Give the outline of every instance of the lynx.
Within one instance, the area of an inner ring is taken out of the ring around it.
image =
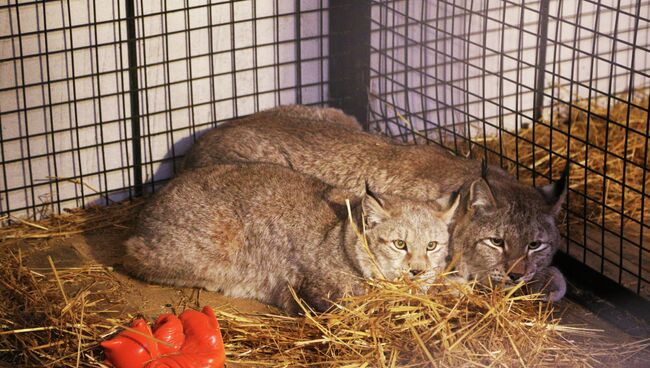
[[[554,268],[535,277],[539,270],[548,268],[561,238],[555,220],[566,192],[566,174],[557,182],[538,188],[525,186],[499,168],[491,166],[482,171],[480,162],[451,155],[432,145],[398,145],[385,138],[359,130],[356,124],[350,123],[351,117],[345,118],[347,123],[331,124],[317,116],[345,115],[337,109],[290,106],[267,110],[242,119],[228,122],[206,133],[189,151],[184,162],[184,170],[230,162],[261,162],[278,164],[315,177],[330,185],[362,194],[366,179],[374,191],[422,201],[443,200],[459,195],[461,203],[452,232],[452,252],[461,258],[456,266],[462,277],[509,282],[530,281],[547,284],[546,292],[549,299],[557,301],[565,294],[565,284],[561,273]]]
[[[223,164],[188,172],[174,179],[147,204],[140,215],[135,233],[126,243],[125,268],[132,274],[149,281],[179,286],[200,287],[234,297],[253,298],[279,307],[292,314],[299,311],[289,288],[316,310],[322,311],[347,292],[358,293],[363,291],[362,278],[378,277],[395,278],[405,273],[409,277],[430,278],[445,269],[448,252],[448,227],[452,220],[456,204],[442,211],[436,202],[414,201],[388,195],[380,196],[368,191],[356,200],[353,196],[350,217],[343,201],[349,194],[315,179],[286,168],[269,164]],[[355,232],[366,227],[366,241]]]

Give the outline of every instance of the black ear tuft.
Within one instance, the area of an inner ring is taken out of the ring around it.
[[[537,188],[537,189],[544,198],[546,204],[550,206],[552,214],[557,214],[560,210],[566,196],[568,188],[568,179],[570,168],[569,162],[567,162],[563,170],[561,177],[556,181],[550,184]]]
[[[361,202],[363,213],[365,217],[366,223],[368,229],[372,229],[373,227],[389,218],[390,216],[389,212],[384,208],[384,201],[377,195],[370,190],[366,181],[366,192]]]
[[[382,199],[380,199],[378,195],[373,192],[370,188],[370,186],[367,180],[365,180],[365,194],[376,201],[380,206],[383,206],[384,204]]]

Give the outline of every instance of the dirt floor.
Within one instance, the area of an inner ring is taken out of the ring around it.
[[[75,235],[65,238],[56,238],[43,242],[20,241],[15,245],[20,249],[25,261],[25,265],[35,270],[41,269],[49,269],[48,256],[52,258],[57,268],[77,267],[90,264],[98,264],[114,269],[117,278],[124,287],[124,295],[127,302],[124,312],[136,315],[142,315],[152,318],[161,313],[172,312],[189,307],[200,307],[207,305],[222,309],[234,308],[243,312],[263,312],[273,310],[272,307],[250,300],[228,298],[215,293],[190,289],[181,289],[148,284],[130,277],[124,273],[121,266],[122,244],[130,232],[127,227],[119,226]],[[640,339],[627,334],[615,326],[597,317],[584,308],[568,300],[563,300],[556,309],[564,325],[575,325],[600,331],[597,337],[585,337],[585,339],[594,339],[620,344],[628,343]],[[625,364],[626,367],[650,367],[650,352],[642,351]],[[602,366],[610,366],[611,362]]]

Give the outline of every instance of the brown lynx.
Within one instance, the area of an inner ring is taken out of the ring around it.
[[[235,297],[254,298],[280,307],[293,314],[298,311],[288,287],[293,288],[301,298],[320,312],[347,291],[357,293],[363,290],[360,278],[370,278],[378,266],[380,275],[394,279],[405,272],[422,277],[430,277],[442,271],[446,265],[449,224],[456,208],[452,206],[443,213],[436,203],[417,202],[388,195],[380,197],[369,192],[352,204],[352,217],[359,230],[365,220],[367,249],[350,223],[344,199],[348,194],[318,180],[280,166],[265,164],[226,164],[192,171],[175,178],[148,203],[141,213],[134,236],[127,241],[124,265],[130,273],[150,281],[180,286],[201,287]]]
[[[348,189],[361,195],[366,179],[374,191],[419,200],[443,200],[459,193],[461,204],[452,235],[453,253],[461,256],[457,268],[462,277],[485,280],[489,277],[497,281],[534,281],[539,284],[551,284],[545,289],[550,299],[559,300],[565,293],[564,279],[556,269],[540,273],[536,278],[537,271],[548,268],[561,239],[554,220],[563,202],[566,185],[565,177],[555,183],[539,188],[524,186],[499,168],[489,166],[482,177],[480,162],[453,156],[436,147],[427,145],[400,145],[378,136],[360,131],[347,115],[343,124],[326,124],[337,116],[345,116],[340,110],[292,106],[263,111],[246,118],[229,122],[205,134],[194,146],[186,156],[184,168],[189,169],[227,162],[262,162],[278,164],[315,177],[333,186]],[[329,119],[318,118],[326,115]]]

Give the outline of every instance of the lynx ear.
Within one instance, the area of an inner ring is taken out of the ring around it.
[[[453,221],[456,210],[460,202],[460,195],[456,195],[456,196],[453,202],[447,209],[443,214],[441,217],[441,221],[442,220],[448,225]]]
[[[558,214],[565,199],[568,188],[568,179],[569,171],[570,167],[568,161],[559,180],[545,186],[537,188],[538,192],[543,196],[545,201],[551,208],[550,212],[555,215]]]
[[[468,210],[480,210],[488,212],[496,208],[496,201],[490,188],[488,182],[484,178],[480,178],[471,183],[469,193]]]
[[[389,212],[385,209],[383,200],[369,189],[367,182],[366,184],[366,192],[362,200],[362,208],[366,221],[366,226],[370,229],[382,222],[389,217]]]

